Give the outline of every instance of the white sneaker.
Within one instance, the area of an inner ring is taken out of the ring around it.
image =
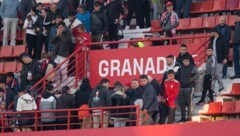
[[[140,27],[138,26],[136,26],[136,29],[140,29]]]
[[[130,27],[127,25],[125,28],[125,30],[129,30]]]

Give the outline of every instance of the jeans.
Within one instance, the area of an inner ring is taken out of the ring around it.
[[[180,91],[178,96],[179,104],[181,111],[181,117],[182,119],[186,119],[186,107],[187,105],[188,113],[188,118],[191,118],[192,114],[191,115],[192,107],[192,99],[193,91],[194,89],[190,87],[188,88],[180,88]]]
[[[11,34],[11,40],[10,45],[12,46],[16,45],[16,37],[18,22],[18,18],[4,18],[3,20],[4,30],[3,41],[3,45],[8,45],[8,43],[9,31]]]
[[[32,58],[33,56],[33,55],[32,51],[35,50],[36,46],[37,35],[36,37],[36,35],[26,34],[26,39],[28,51],[28,53]]]
[[[222,63],[218,63],[216,64],[216,68],[215,79],[213,80],[213,84],[211,85],[213,85],[212,89],[214,90],[215,81],[217,80],[217,81],[219,85],[219,87],[223,87],[222,74],[223,64]]]
[[[190,16],[190,11],[192,0],[176,0],[176,14],[177,12],[179,19],[181,17],[181,13],[182,9],[184,9],[183,14],[183,18],[189,18]]]
[[[234,67],[235,75],[240,75],[240,62],[239,64],[240,58],[240,46],[238,46],[234,45],[233,48],[233,57]]]
[[[224,64],[223,67],[222,72],[223,76],[227,77],[225,76],[227,76],[227,72],[228,64]]]
[[[213,101],[213,92],[211,87],[212,81],[212,76],[210,75],[205,75],[204,77],[204,81],[202,94],[200,102],[201,101],[203,101],[204,103],[207,92],[208,90],[209,94],[210,100]]]

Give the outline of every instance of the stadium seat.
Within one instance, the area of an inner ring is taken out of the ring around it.
[[[26,46],[22,45],[20,46],[14,46],[13,48],[13,52],[12,56],[17,57],[21,55],[19,54],[26,52]]]
[[[180,19],[179,22],[179,26],[175,29],[180,30],[185,30],[189,28],[190,18],[186,18],[188,19]]]
[[[13,50],[12,46],[2,46],[1,48],[0,57],[3,58],[11,57],[12,55]]]
[[[3,73],[4,65],[4,63],[2,62],[0,62],[0,73]]]
[[[239,114],[240,112],[240,101],[235,101],[235,107],[233,113],[235,113]]]
[[[192,43],[193,39],[192,41],[193,38],[189,38],[185,39],[180,39],[178,40],[178,44],[187,44],[187,45]],[[185,34],[184,36],[180,36],[183,37],[194,36],[192,35],[194,34]]]
[[[198,17],[196,18],[191,18],[190,20],[189,29],[197,29],[201,28],[203,22],[203,18],[202,17]]]
[[[228,10],[233,10],[237,8],[238,6],[239,0],[226,0],[226,4],[225,9]]]
[[[214,16],[210,17],[205,17],[203,18],[203,22],[202,27],[205,28],[211,28],[215,26],[216,17]]]
[[[200,115],[208,115],[206,116],[216,115],[220,114],[222,107],[222,102],[211,102],[210,104],[209,102],[209,107],[207,112],[205,113],[200,113]]]
[[[205,1],[201,2],[199,11],[202,12],[208,12],[212,10],[213,6],[213,1]]]
[[[226,101],[228,102],[223,102],[221,113],[222,114],[226,114],[234,112],[235,105],[235,101]]]
[[[16,72],[17,64],[17,62],[5,62],[3,73],[12,72]]]
[[[17,69],[16,72],[20,72],[22,69],[22,63],[18,63],[17,65]]]
[[[189,11],[194,12],[195,12],[199,11],[200,7],[200,4],[202,3],[198,2],[193,2],[191,5],[191,10]]]
[[[230,26],[234,26],[236,21],[235,20],[234,16],[232,15],[231,14],[228,18],[228,23],[226,23]]]
[[[212,11],[221,11],[225,10],[226,0],[214,0],[213,4],[213,8]]]
[[[151,30],[149,31],[153,32],[156,32],[161,31],[160,22],[160,20],[152,20],[151,23]]]
[[[207,38],[205,37],[203,38],[193,38],[193,39],[192,43],[195,44],[203,43],[206,42]],[[196,34],[193,36],[206,36],[208,34],[203,33],[201,34]]]
[[[231,92],[234,93],[239,93],[240,95],[240,83],[234,83],[232,84],[232,88]]]

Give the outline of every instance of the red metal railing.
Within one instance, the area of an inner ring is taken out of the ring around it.
[[[164,38],[146,38],[134,40],[127,40],[119,41],[107,42],[91,43],[87,43],[80,47],[75,51],[60,64],[55,68],[45,75],[43,78],[30,88],[30,90],[34,90],[36,92],[42,93],[48,83],[53,79],[56,84],[57,82],[55,89],[61,89],[62,85],[67,85],[71,87],[77,87],[78,82],[84,77],[87,77],[89,71],[88,68],[89,57],[88,56],[89,52],[89,47],[92,46],[99,44],[109,44],[137,42],[141,41],[143,42],[164,41],[168,40],[171,46],[174,40],[188,39],[197,38],[206,38],[210,36],[205,35],[207,36],[188,36],[184,37]],[[197,66],[201,65],[203,61],[204,63],[205,57],[205,50],[209,41],[208,39],[205,43],[198,43],[204,45],[200,47],[194,52],[199,52],[199,50],[201,54],[200,58],[198,55],[198,62]],[[56,75],[52,76],[53,74],[57,74],[56,71],[68,63],[66,67],[62,68],[63,69],[67,69],[66,73],[62,73],[61,77],[66,76],[68,77],[63,80],[60,79],[62,78],[56,79],[55,80]]]
[[[52,127],[53,130],[66,129],[64,130],[75,129],[85,128],[82,126],[91,126],[91,127],[88,128],[92,128],[93,125],[98,125],[99,127],[103,127],[104,123],[105,123],[109,124],[118,122],[133,123],[137,126],[141,125],[141,122],[143,122],[148,119],[148,114],[140,110],[139,106],[121,106],[117,107],[109,107],[81,109],[71,109],[49,110],[28,111],[20,112],[1,112],[0,115],[0,130],[2,133],[8,131],[12,132],[13,130],[17,130],[21,128],[30,128],[34,131],[41,131],[46,127]],[[95,110],[101,111],[98,115],[90,114],[86,116],[80,116],[76,113],[83,111],[87,111],[91,113],[91,112]],[[97,116],[101,117],[99,122],[89,121],[87,122],[83,120],[87,119],[91,119]],[[19,126],[17,122],[25,122],[28,121],[32,121],[32,123],[25,125]],[[52,119],[57,120],[50,123],[45,123],[41,120],[43,119]],[[122,116],[126,116],[126,119],[119,120],[117,121],[113,119],[112,118],[112,117],[116,117],[116,119],[119,115],[120,118]],[[119,113],[115,113],[111,111],[122,109],[126,110],[126,112]],[[42,113],[52,113],[52,115],[51,116],[47,116],[41,117]],[[107,116],[106,115],[108,116],[109,120],[105,121],[103,120],[103,116]],[[30,115],[32,116],[23,117],[19,117],[20,113],[22,115]],[[142,118],[143,113],[145,116],[145,118]],[[60,122],[58,120],[65,120]],[[60,113],[61,114],[56,114],[56,113]]]

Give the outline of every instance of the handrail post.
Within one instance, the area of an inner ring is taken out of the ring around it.
[[[80,59],[79,55],[80,53],[80,49],[76,54],[75,61],[76,67],[75,71],[76,69],[75,78],[75,87],[77,87],[78,83],[78,82],[80,79],[80,74],[78,73],[80,73],[79,69],[80,69],[79,65],[80,65],[79,59]]]
[[[43,83],[43,88],[42,86],[43,90],[44,91],[46,87],[46,80],[44,80]]]
[[[3,112],[2,114],[2,123],[1,121],[2,125],[2,133],[4,133],[4,124],[5,126],[4,120],[4,116],[5,116]]]
[[[103,118],[103,110],[101,110],[101,114],[100,119],[101,117],[100,121],[101,119],[100,123],[101,121],[101,128],[103,128],[104,121]]]
[[[136,108],[136,126],[140,126],[140,107],[139,104]]]
[[[34,131],[37,131],[37,118],[38,116],[36,111],[33,113],[35,113],[34,118],[35,121],[34,126]]]
[[[67,122],[68,120],[67,125],[67,130],[70,130],[70,122],[71,124],[70,118],[71,120],[70,115],[70,110],[68,108],[68,114],[67,119],[68,117]]]

